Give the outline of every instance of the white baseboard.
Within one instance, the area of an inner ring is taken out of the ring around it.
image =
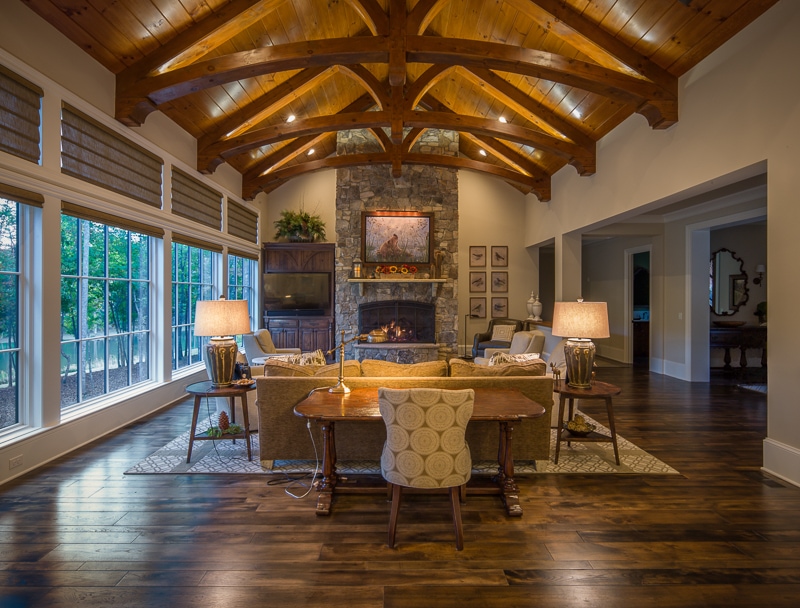
[[[763,441],[763,471],[799,487],[800,487],[800,449],[768,438]]]

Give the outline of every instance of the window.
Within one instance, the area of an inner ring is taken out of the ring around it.
[[[13,201],[0,197],[0,430],[19,423],[19,388],[18,384],[19,344],[19,313],[20,291],[19,254],[17,242],[19,204]]]
[[[61,398],[62,409],[150,379],[150,349],[151,343],[150,320],[151,301],[150,270],[150,236],[62,213],[61,232],[61,375],[62,379]]]
[[[209,250],[180,242],[172,243],[172,369],[177,370],[202,361],[202,339],[195,337],[193,332],[196,301],[213,298],[214,270],[219,254]]]
[[[256,261],[247,257],[244,257],[228,253],[228,291],[227,298],[230,300],[236,300],[243,299],[248,301],[248,306],[251,322],[251,328],[257,313],[257,287],[256,280],[258,269]],[[241,346],[242,342],[241,336],[236,336],[237,343]]]

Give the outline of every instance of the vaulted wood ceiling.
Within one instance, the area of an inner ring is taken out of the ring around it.
[[[197,170],[211,172],[225,161],[244,175],[243,197],[271,191],[299,175],[326,168],[383,163],[397,177],[407,164],[423,163],[475,170],[500,178],[544,201],[549,200],[551,175],[569,164],[582,176],[596,172],[596,142],[634,113],[642,115],[653,129],[665,129],[679,121],[677,79],[779,0],[21,0],[116,75],[116,118],[130,126],[141,125],[152,111],[162,112],[198,139]],[[427,154],[418,144],[419,136],[428,128],[451,129],[460,132],[458,157]],[[336,155],[336,132],[353,128],[368,129],[375,136],[374,151]]]

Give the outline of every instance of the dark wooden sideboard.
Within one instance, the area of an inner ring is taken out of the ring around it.
[[[745,326],[738,327],[710,327],[710,348],[725,348],[724,363],[724,369],[728,370],[732,369],[731,362],[731,349],[738,348],[740,351],[739,366],[745,369],[748,365],[746,351],[750,349],[761,349],[761,367],[766,368],[767,364],[767,326]]]

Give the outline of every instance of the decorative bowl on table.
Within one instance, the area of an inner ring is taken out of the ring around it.
[[[249,386],[255,383],[255,380],[250,378],[244,378],[242,379],[234,380],[233,379],[232,384],[239,386]]]
[[[585,437],[592,433],[595,430],[596,426],[586,422],[583,416],[576,414],[572,421],[564,423],[564,428],[572,435],[578,437]]]

